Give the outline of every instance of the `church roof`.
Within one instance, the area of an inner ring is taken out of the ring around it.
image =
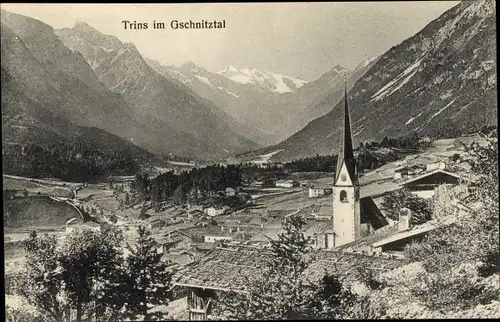
[[[358,183],[357,182],[357,178],[355,158],[354,155],[352,138],[350,120],[348,107],[347,90],[347,85],[345,91],[345,103],[344,114],[343,133],[340,146],[337,163],[337,167],[335,177],[335,182],[337,182],[343,163],[345,163],[350,177],[354,184]]]
[[[361,223],[370,223],[374,229],[378,229],[385,226],[389,224],[388,222],[380,211],[378,207],[375,203],[372,198],[368,196],[360,199],[360,215]]]

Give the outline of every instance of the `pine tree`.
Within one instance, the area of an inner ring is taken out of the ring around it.
[[[152,306],[168,304],[172,296],[171,287],[171,273],[167,269],[167,265],[161,260],[162,254],[158,253],[156,247],[156,243],[150,233],[144,227],[140,226],[138,232],[137,242],[135,248],[130,248],[131,254],[127,257],[126,262],[127,285],[126,292],[126,309],[130,319],[137,319],[139,314],[146,320],[161,319],[165,318],[161,312],[149,313],[148,309]]]

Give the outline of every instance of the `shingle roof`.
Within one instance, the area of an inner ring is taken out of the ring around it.
[[[238,247],[236,248],[214,248],[198,261],[185,267],[176,274],[173,279],[174,283],[179,286],[189,286],[228,291],[247,291],[247,279],[260,278],[272,260],[273,253],[262,249],[247,247]],[[326,272],[339,274],[350,279],[357,277],[357,267],[366,267],[377,270],[388,270],[404,264],[401,260],[329,251],[316,251],[307,256],[311,261],[307,269],[303,273],[304,281],[316,281],[322,278]]]
[[[404,264],[404,262],[400,260],[390,258],[374,256],[368,256],[360,254],[346,253],[342,252],[321,250],[311,254],[311,262],[303,274],[304,280],[310,282],[320,280],[326,273],[337,274],[349,280],[355,279],[359,277],[357,268],[361,267],[370,269],[383,271],[392,269]]]
[[[237,248],[214,248],[206,255],[196,262],[188,266],[176,274],[173,279],[176,285],[185,286],[195,286],[214,289],[227,290],[237,290],[241,291],[246,289],[247,279],[254,277],[262,273],[271,258],[272,254],[261,249],[239,247]]]

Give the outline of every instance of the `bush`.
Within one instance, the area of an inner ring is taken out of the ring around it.
[[[495,132],[488,132],[483,135],[489,143],[485,147],[473,143],[467,150],[472,157],[471,166],[473,170],[480,178],[477,192],[466,197],[472,202],[476,201],[478,207],[459,213],[455,223],[429,233],[421,243],[408,245],[406,249],[406,254],[409,259],[415,261],[421,261],[426,271],[419,278],[420,283],[415,283],[410,291],[430,308],[438,310],[467,309],[482,304],[488,303],[500,296],[498,281],[499,253],[499,220],[498,213],[499,209],[498,180],[498,142]]]

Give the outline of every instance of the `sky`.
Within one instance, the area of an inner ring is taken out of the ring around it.
[[[338,64],[352,70],[365,59],[382,54],[393,46],[412,36],[447,10],[459,3],[458,1],[415,1],[387,2],[344,2],[244,3],[176,4],[1,4],[2,9],[32,17],[46,23],[56,29],[71,27],[78,21],[84,21],[102,33],[117,36],[122,42],[133,42],[143,56],[165,63],[179,65],[188,60],[214,73],[231,65],[239,68],[248,67],[314,80]],[[170,26],[172,20],[185,21],[215,20],[220,21],[225,20],[226,29],[174,30]],[[149,23],[148,30],[124,30],[123,20]],[[151,25],[153,21],[165,23],[166,29],[152,29]]]

